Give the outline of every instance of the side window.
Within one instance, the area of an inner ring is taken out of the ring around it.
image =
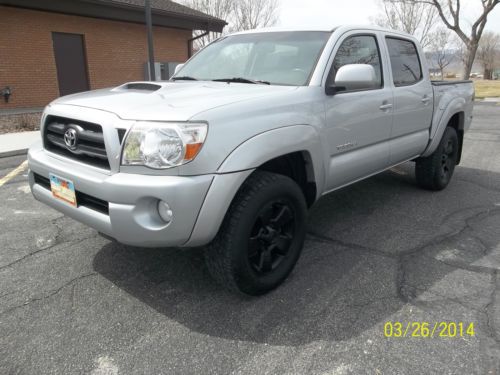
[[[389,37],[386,38],[391,63],[394,86],[402,86],[414,84],[422,79],[422,70],[421,65],[416,47],[412,41],[405,40]]]
[[[327,81],[327,85],[330,85],[334,83],[336,74],[339,68],[348,64],[368,64],[374,67],[378,84],[377,88],[382,88],[382,71],[379,50],[375,36],[367,35],[359,35],[355,36],[349,37],[343,41],[336,54]]]

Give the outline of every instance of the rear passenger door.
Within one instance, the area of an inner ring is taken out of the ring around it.
[[[412,40],[388,35],[385,38],[391,66],[391,82],[394,88],[394,116],[391,134],[390,155],[391,165],[413,158],[423,152],[429,140],[429,131],[432,120],[433,108],[433,92],[428,73],[423,68],[420,58],[422,52]]]

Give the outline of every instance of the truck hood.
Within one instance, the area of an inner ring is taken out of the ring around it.
[[[294,86],[280,86],[253,84],[214,82],[183,82],[134,82],[110,89],[104,89],[71,95],[57,99],[53,103],[93,108],[113,113],[126,120],[186,121],[198,114],[221,106],[265,96],[271,96],[298,89]]]

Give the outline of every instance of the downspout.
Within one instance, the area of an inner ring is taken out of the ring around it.
[[[156,81],[155,62],[154,55],[153,32],[152,16],[151,5],[151,0],[145,0],[145,12],[147,31],[148,51],[149,69],[150,77],[150,81]]]
[[[194,41],[203,37],[209,34],[209,32],[207,29],[205,32],[199,35],[188,40],[188,58],[190,58],[192,56],[193,52],[193,43]]]

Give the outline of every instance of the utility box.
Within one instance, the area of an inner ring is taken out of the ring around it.
[[[176,66],[183,63],[179,62],[155,62],[155,77],[154,77],[156,81],[167,80],[174,74]],[[144,79],[148,81],[151,80],[149,68],[149,64],[147,61],[144,65]]]

